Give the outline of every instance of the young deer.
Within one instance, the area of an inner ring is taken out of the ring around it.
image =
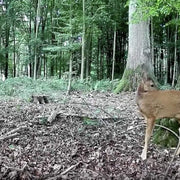
[[[157,90],[157,88],[154,83],[151,79],[146,77],[143,80],[140,84],[137,90],[136,101],[139,109],[141,113],[144,117],[146,121],[146,125],[145,139],[145,143],[144,148],[142,152],[141,157],[144,161],[147,157],[147,153],[148,143],[150,139],[154,127],[155,121],[156,119],[165,118],[176,118],[179,122],[180,124],[180,91],[172,90],[167,90],[161,91],[163,90]],[[179,148],[178,153],[179,154],[180,153],[180,149]]]

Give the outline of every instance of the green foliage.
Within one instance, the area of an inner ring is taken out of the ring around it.
[[[3,97],[17,97],[28,100],[31,96],[32,94],[36,94],[43,93],[49,94],[54,91],[60,90],[65,91],[67,86],[65,82],[56,78],[54,79],[47,79],[49,80],[40,79],[36,80],[36,81],[30,78],[24,77],[20,77],[18,78],[10,78],[5,81],[0,83],[0,96]]]
[[[170,84],[166,84],[162,86],[160,86],[161,91],[162,90],[167,90],[172,89],[172,86]]]
[[[161,0],[138,0],[138,7],[143,14],[145,18],[152,17],[158,17],[160,15],[166,15],[166,16],[170,14],[171,13],[175,13],[179,14],[180,12],[180,2],[178,1]]]
[[[98,126],[99,124],[99,122],[97,120],[91,119],[87,117],[84,117],[83,120],[84,125],[93,126]]]
[[[97,90],[100,91],[110,91],[114,90],[114,89],[116,86],[118,82],[118,80],[111,81],[109,80],[101,80],[99,81],[95,81],[94,83],[94,87],[93,88],[96,92]]]
[[[178,140],[176,136],[169,131],[164,129],[160,127],[155,127],[155,131],[153,135],[153,142],[160,145],[164,147],[176,147],[178,143]],[[179,123],[175,120],[174,119],[170,119],[164,118],[165,119],[161,119],[157,120],[157,124],[162,125],[170,129],[176,133],[178,134],[178,128],[180,127]]]
[[[16,97],[21,98],[27,100],[29,100],[32,95],[35,94],[46,94],[51,96],[54,93],[61,91],[65,92],[67,90],[68,80],[68,79],[63,80],[63,79],[54,78],[46,79],[48,80],[42,79],[34,80],[30,78],[26,77],[20,77],[16,78],[10,78],[5,81],[0,81],[0,98]],[[98,81],[86,80],[82,81],[74,78],[72,81],[72,90],[79,91],[92,91],[92,90],[104,92],[107,91],[112,91],[114,87],[115,87],[117,82],[116,81],[104,80]]]

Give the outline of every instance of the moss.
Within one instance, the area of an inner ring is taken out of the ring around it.
[[[114,91],[114,93],[118,93],[124,91],[132,91],[136,90],[138,83],[142,76],[142,69],[140,66],[136,68],[136,70],[129,69],[125,69],[123,76],[119,83],[117,87]]]

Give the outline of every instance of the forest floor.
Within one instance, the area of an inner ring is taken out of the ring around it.
[[[65,93],[57,93],[56,98],[45,104],[37,104],[15,99],[0,101],[0,173],[0,179],[26,180],[31,179],[33,180],[38,179],[52,180],[61,179],[86,179],[115,179],[119,180],[123,179],[127,180],[132,179],[163,179],[174,153],[174,149],[161,148],[151,142],[148,151],[148,159],[145,161],[141,160],[140,156],[144,142],[144,132],[145,128],[143,118],[139,115],[135,101],[135,93],[123,93],[116,95],[109,93],[101,93],[93,92],[85,93],[75,92],[66,97]],[[176,156],[165,179],[180,179],[180,158]]]

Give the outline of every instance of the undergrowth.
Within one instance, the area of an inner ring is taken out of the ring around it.
[[[0,98],[2,99],[10,97],[16,97],[27,100],[30,99],[31,96],[35,94],[41,94],[52,95],[53,93],[62,92],[66,92],[68,84],[68,80],[61,79],[55,78],[43,79],[33,80],[32,78],[24,77],[18,77],[16,78],[10,78],[4,81],[0,81]],[[94,90],[95,91],[101,91],[99,92],[105,91],[103,92],[109,91],[113,91],[113,90],[116,86],[118,82],[119,81],[101,80],[102,81],[84,80],[82,81],[78,79],[73,79],[72,82],[72,88],[71,86],[72,91],[85,91],[85,92]]]

